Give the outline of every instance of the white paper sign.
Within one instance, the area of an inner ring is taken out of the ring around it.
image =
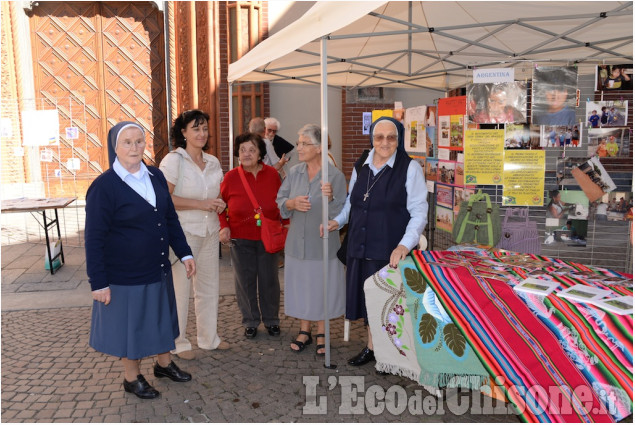
[[[80,162],[79,158],[71,158],[67,160],[67,166],[66,164],[67,169],[72,170],[70,171],[75,171],[80,169]]]
[[[48,149],[43,149],[40,153],[40,161],[43,162],[52,162],[53,160],[53,151]]]
[[[11,118],[6,117],[2,117],[0,121],[0,136],[9,138],[12,137],[12,122]]]
[[[514,82],[514,68],[489,68],[487,69],[477,69],[473,70],[473,83],[493,83]]]
[[[75,140],[79,138],[79,131],[78,127],[66,127],[65,130],[66,134],[66,138],[70,140]]]
[[[23,135],[23,146],[50,146],[59,144],[59,115],[57,109],[50,110],[22,111]]]
[[[370,129],[372,122],[372,113],[370,112],[363,112],[363,134],[365,135],[369,135],[370,133]]]

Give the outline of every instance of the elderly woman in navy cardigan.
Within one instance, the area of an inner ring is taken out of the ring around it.
[[[342,211],[332,220],[328,221],[328,230],[333,231],[348,223],[347,269],[346,274],[346,318],[350,320],[363,319],[368,324],[364,288],[364,283],[367,278],[388,264],[394,269],[417,244],[427,221],[427,189],[422,169],[416,161],[412,161],[404,149],[404,126],[393,118],[381,117],[372,124],[370,131],[372,149],[364,161],[360,158],[353,169],[349,186],[349,193]],[[348,360],[349,365],[360,366],[374,360],[372,336],[368,326],[368,342],[358,355]]]
[[[140,371],[140,362],[143,357],[158,355],[153,370],[155,377],[166,377],[177,382],[191,381],[191,375],[183,371],[171,360],[170,351],[175,348],[174,341],[179,332],[171,270],[168,254],[170,246],[185,265],[188,275],[195,274],[195,263],[181,227],[163,174],[156,167],[147,167],[142,162],[145,144],[145,133],[137,123],[121,122],[113,127],[108,134],[108,145],[111,167],[92,183],[86,195],[86,213],[85,242],[87,271],[94,301],[93,305],[90,344],[95,350],[121,358],[125,373],[123,384],[124,390],[144,399],[156,398],[160,394],[145,379]]]

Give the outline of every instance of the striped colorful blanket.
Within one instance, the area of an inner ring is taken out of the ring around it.
[[[513,291],[513,285],[528,276],[544,273],[540,279],[552,279],[560,283],[559,290],[578,283],[608,288],[619,294],[632,296],[632,286],[602,286],[593,276],[621,276],[613,272],[539,256],[519,254],[413,251],[412,258],[426,285],[432,289],[446,313],[464,337],[482,364],[514,405],[523,419],[530,422],[609,422],[622,419],[632,413],[633,387],[633,363],[632,316],[613,315],[590,304],[571,302],[552,293],[547,298]]]

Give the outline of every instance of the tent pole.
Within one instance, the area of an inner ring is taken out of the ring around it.
[[[322,36],[321,43],[321,146],[322,157],[321,159],[322,179],[321,181],[323,185],[328,183],[328,100],[327,47],[327,38]],[[329,255],[328,257],[328,197],[322,194],[322,225],[324,230],[323,245],[323,284],[324,306],[325,338],[325,368],[334,369],[337,365],[331,365],[330,360],[330,327],[327,284]]]
[[[233,160],[234,162],[233,147],[234,140],[233,133],[233,98],[232,100],[233,92],[233,83],[228,83],[228,92],[229,100],[228,104],[229,114],[229,144],[228,142],[229,150],[228,154],[229,156],[229,170],[233,169]]]

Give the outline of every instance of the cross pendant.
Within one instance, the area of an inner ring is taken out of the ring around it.
[[[368,197],[369,197],[369,193],[368,192],[364,194],[363,201],[366,202]]]

